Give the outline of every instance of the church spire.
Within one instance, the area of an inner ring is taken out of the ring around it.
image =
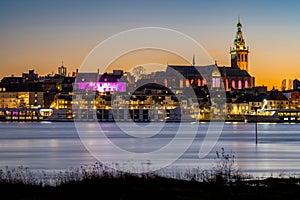
[[[243,70],[249,71],[248,70],[248,55],[249,51],[247,46],[245,45],[245,41],[243,37],[242,30],[242,25],[240,21],[240,17],[238,17],[237,30],[234,41],[233,47],[231,49],[230,47],[231,61],[231,67],[237,67]]]
[[[240,23],[240,19],[238,16],[237,30],[234,42],[234,47],[236,47],[238,49],[242,49],[246,48],[245,46],[245,42],[243,38],[242,31],[242,24]]]

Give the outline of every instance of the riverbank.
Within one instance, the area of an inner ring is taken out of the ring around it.
[[[0,183],[1,198],[5,197],[8,199],[39,199],[43,200],[58,199],[56,200],[65,199],[153,199],[196,199],[198,200],[205,199],[270,199],[274,200],[279,199],[300,199],[300,179],[288,178],[290,179],[271,178],[263,180],[241,181],[241,182],[225,184],[221,182],[212,182],[208,183],[198,182],[191,180],[179,180],[155,176],[151,177],[140,177],[130,175],[117,178],[109,177],[95,178],[78,181],[73,181],[62,184],[58,186],[46,186],[17,183]]]
[[[235,165],[234,156],[231,152],[227,154],[223,147],[220,152],[216,152],[216,161],[214,167],[209,170],[201,170],[187,171],[184,173],[176,173],[171,177],[166,174],[158,174],[154,172],[150,172],[141,174],[135,173],[129,173],[117,170],[113,167],[109,167],[97,162],[93,165],[88,165],[49,175],[44,172],[34,173],[27,168],[21,167],[14,169],[5,168],[0,170],[0,195],[9,199],[38,199],[43,200],[58,199],[119,199],[184,199],[189,200],[195,199],[199,200],[214,199],[262,199],[266,200],[270,199],[274,200],[281,199],[300,199],[300,177],[287,177],[279,176],[275,178],[270,177],[262,179],[256,178],[245,174]]]

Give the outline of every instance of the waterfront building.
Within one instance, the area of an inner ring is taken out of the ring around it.
[[[79,73],[77,77],[76,78],[76,86],[78,90],[82,90],[98,92],[102,93],[109,92],[125,92],[126,90],[126,79],[121,79],[123,74],[114,74],[116,73],[120,73],[117,71],[113,71],[115,72],[111,74],[105,73],[101,75],[97,73]]]
[[[267,102],[266,109],[289,109],[290,107],[288,98],[281,92],[273,89],[268,93],[267,98],[266,96]]]
[[[44,104],[44,99],[42,87],[40,83],[17,83],[13,84],[7,83],[2,83],[1,81],[0,86],[0,108],[25,108],[42,107]]]
[[[126,87],[127,79],[123,76],[124,74],[122,70],[114,70],[113,73],[105,73],[101,75],[97,72],[98,73],[78,73],[74,84],[73,99],[72,105],[75,117],[79,120],[97,120],[96,110],[104,109],[103,112],[106,116],[111,111],[107,111],[113,106],[112,99],[112,95],[118,93],[126,93]]]
[[[246,113],[253,113],[255,110],[255,108],[273,109],[275,110],[282,109],[289,109],[290,107],[290,103],[288,98],[281,92],[277,90],[272,90],[266,93],[254,94],[247,94],[243,93],[241,94],[230,103],[226,106],[228,106],[228,113],[226,114],[233,115],[240,115],[240,116]]]
[[[237,116],[241,116],[245,114],[247,112],[249,112],[249,101],[250,103],[253,99],[253,95],[249,94],[243,94],[236,98],[233,102],[229,103],[228,104],[227,114],[230,115],[231,118],[235,118],[231,115],[238,115],[234,117],[237,118]],[[260,101],[259,102],[260,104]]]
[[[54,99],[51,104],[50,107],[50,108],[63,109],[61,108],[68,109],[72,109],[72,95],[68,94],[61,94],[59,93],[55,95]]]

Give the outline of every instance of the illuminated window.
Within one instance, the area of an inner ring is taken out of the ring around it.
[[[228,80],[227,78],[225,82],[226,86],[226,90],[228,90],[229,86],[227,85],[229,85]]]
[[[231,85],[232,88],[235,89],[235,80],[232,80]]]
[[[238,82],[238,89],[242,89],[242,81],[240,79]]]
[[[212,87],[216,88],[220,88],[220,78],[212,78]]]
[[[189,87],[190,85],[188,78],[186,81],[186,87]]]
[[[201,86],[201,80],[199,78],[197,81],[197,86]]]
[[[245,82],[245,88],[248,88],[249,86],[247,79]]]
[[[183,80],[180,80],[180,82],[179,87],[182,88],[183,88]]]

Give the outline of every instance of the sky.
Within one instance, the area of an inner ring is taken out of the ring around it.
[[[289,0],[283,1],[264,1],[254,0],[250,1],[218,0],[203,1],[199,0],[167,0],[163,1],[155,0],[133,0],[129,1],[123,0],[94,0],[25,0],[0,0],[0,77],[13,75],[19,76],[30,69],[34,69],[39,75],[44,75],[57,72],[57,68],[62,65],[62,60],[70,73],[81,65],[88,54],[101,42],[115,34],[134,28],[147,27],[160,27],[172,29],[186,34],[201,44],[214,60],[216,60],[219,66],[230,66],[230,60],[229,49],[233,44],[238,16],[239,16],[243,25],[243,34],[246,44],[250,48],[249,65],[249,73],[256,78],[256,85],[267,85],[269,90],[273,86],[280,88],[283,79],[300,79],[300,1]],[[120,65],[133,65],[140,64],[135,60],[131,62],[127,59],[125,63],[119,62]],[[176,64],[176,59],[166,56],[166,62]]]

